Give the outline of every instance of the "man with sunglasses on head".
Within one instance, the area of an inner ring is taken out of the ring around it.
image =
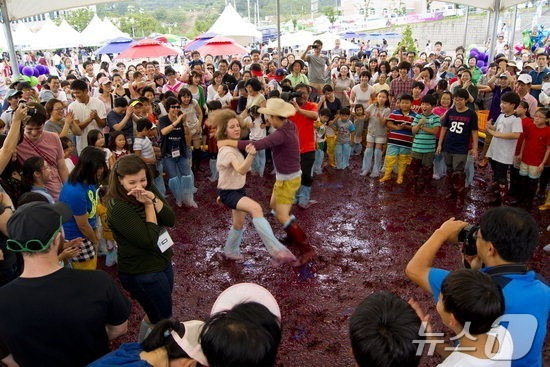
[[[52,204],[41,202],[31,202],[18,208],[7,222],[7,229],[11,239],[6,241],[7,250],[22,253],[24,268],[22,275],[0,289],[0,342],[1,361],[11,366],[73,367],[86,365],[109,352],[109,341],[127,332],[127,321],[130,310],[130,304],[117,287],[111,277],[102,271],[76,270],[62,267],[58,260],[58,255],[66,245],[63,236],[62,224],[72,217],[71,210],[63,203]],[[71,241],[70,246],[77,246],[79,241]]]

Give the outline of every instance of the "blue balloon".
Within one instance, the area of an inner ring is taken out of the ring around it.
[[[24,68],[23,66],[22,72],[25,76],[29,76],[27,77],[33,76],[34,72],[34,69],[32,67],[26,66]]]
[[[33,73],[32,75],[36,77],[40,76],[39,70],[37,68],[33,68]]]

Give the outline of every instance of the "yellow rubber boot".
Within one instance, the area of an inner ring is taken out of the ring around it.
[[[398,163],[397,161],[398,167],[398,175],[396,183],[398,184],[402,184],[404,180],[404,175],[408,164],[409,164],[411,156],[409,155],[404,155],[400,154],[399,156],[398,154]]]
[[[543,211],[545,210],[549,210],[550,208],[550,190],[548,191],[547,191],[545,203],[543,205],[539,206],[539,210]]]
[[[387,156],[386,154],[385,160],[384,175],[379,181],[379,182],[383,182],[387,181],[391,179],[391,175],[394,167],[397,162],[397,156]]]

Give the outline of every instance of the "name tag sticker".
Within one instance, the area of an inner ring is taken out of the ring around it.
[[[166,229],[163,229],[159,235],[157,244],[159,248],[163,253],[171,247],[174,243],[171,237]]]

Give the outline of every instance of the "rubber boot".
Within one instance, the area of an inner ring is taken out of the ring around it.
[[[546,194],[546,199],[544,204],[538,207],[540,208],[537,208],[541,211],[549,210],[550,208],[550,190],[548,190]]]
[[[522,187],[527,184],[523,176],[520,176],[519,169],[512,166],[510,170],[510,186],[508,194],[510,199],[511,204],[524,202],[524,198],[522,198]]]
[[[312,177],[313,175],[314,174],[322,174],[322,165],[324,158],[324,151],[318,148],[315,152],[315,160],[312,169]]]
[[[183,193],[180,178],[176,176],[168,180],[168,186],[174,197],[177,206],[180,207],[183,205]]]
[[[465,188],[465,173],[463,172],[454,172],[453,175],[455,176],[454,183],[454,188],[456,195],[456,203],[457,207],[462,207],[464,204],[466,191]]]
[[[404,180],[404,176],[410,157],[409,155],[398,155],[398,163],[397,161],[398,167],[398,174],[396,182],[398,184],[402,184]]]
[[[370,147],[365,150],[363,158],[361,176],[366,176],[371,170],[374,152],[374,148]]]
[[[529,211],[533,208],[532,207],[538,185],[538,179],[533,179],[527,178],[525,187],[522,199],[522,203],[526,210]]]
[[[383,153],[381,149],[374,149],[374,162],[372,170],[370,177],[373,178],[379,177],[381,168],[382,160],[382,155]]]
[[[166,188],[164,180],[164,174],[163,176],[164,171],[163,168],[162,161],[157,161],[156,165],[159,173],[159,176],[153,179],[155,187],[156,187],[160,194],[164,197],[166,197]]]
[[[446,176],[446,185],[448,189],[448,192],[445,197],[446,200],[452,200],[456,199],[456,195],[455,186],[456,177],[455,172],[454,172]]]
[[[259,217],[257,218],[253,218],[252,222],[256,230],[260,236],[264,245],[272,257],[273,265],[280,265],[286,263],[293,262],[297,261],[296,257],[289,251],[287,247],[280,243],[274,235],[271,227],[268,221],[263,217]]]
[[[226,258],[233,260],[243,260],[243,256],[241,255],[240,248],[241,243],[244,229],[240,230],[236,229],[232,226],[227,236],[224,248],[224,254]]]
[[[197,208],[198,206],[194,200],[193,196],[194,194],[193,180],[191,175],[187,176],[182,176],[181,178],[182,196],[182,203],[186,206],[190,207]]]
[[[307,242],[307,237],[295,220],[288,225],[285,229],[289,239],[297,248],[300,253],[297,261],[293,264],[296,266],[300,266],[306,263],[312,259],[315,255],[315,251],[311,245]]]
[[[411,163],[406,170],[406,174],[410,183],[407,188],[411,190],[410,191],[414,193],[418,193],[419,187],[420,189],[421,184],[419,181],[421,177],[420,178],[420,173],[422,162],[421,160],[413,158],[411,162]]]
[[[433,167],[431,166],[422,166],[421,169],[421,176],[422,186],[421,191],[427,192],[431,191],[432,187],[431,183],[433,175],[432,173],[433,171]]]
[[[302,185],[299,190],[300,195],[297,199],[298,206],[303,209],[307,209],[313,204],[318,203],[315,201],[310,199],[311,193],[311,187]]]
[[[394,166],[396,165],[398,158],[397,156],[386,156],[385,160],[384,175],[379,181],[380,182],[384,182],[390,180]]]
[[[154,326],[150,324],[145,321],[145,319],[142,319],[140,326],[138,337],[138,341],[139,343],[143,342],[146,337],[148,336],[151,331],[153,327]]]
[[[209,166],[211,174],[211,175],[208,179],[212,182],[213,182],[217,181],[219,176],[216,165],[217,164],[217,160],[215,159],[209,159]]]
[[[504,184],[499,184],[499,192],[500,204],[504,206],[509,204],[508,188],[508,184],[506,183]]]

